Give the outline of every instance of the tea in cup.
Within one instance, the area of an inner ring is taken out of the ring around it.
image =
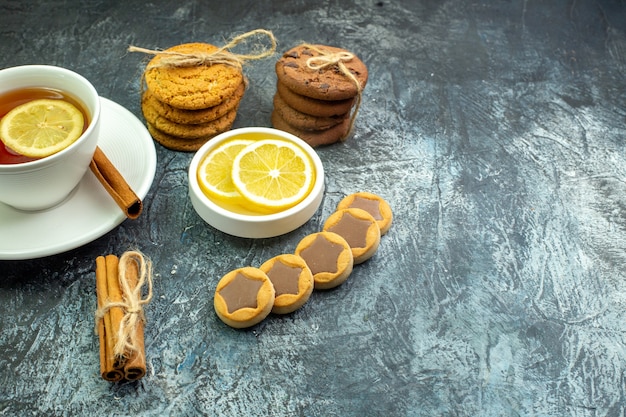
[[[64,107],[70,106],[77,117],[75,125],[78,130],[75,134],[78,138],[54,151],[51,155],[43,156],[36,154],[20,154],[20,151],[7,146],[8,138],[0,138],[0,202],[22,210],[39,210],[52,207],[63,201],[79,183],[88,169],[98,142],[99,126],[101,107],[99,96],[93,85],[82,76],[70,70],[54,66],[42,65],[27,65],[0,70],[0,126],[3,117],[9,117],[11,111],[21,106],[50,103]],[[50,102],[34,100],[54,100]]]

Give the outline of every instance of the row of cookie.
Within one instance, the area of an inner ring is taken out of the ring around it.
[[[273,101],[271,120],[273,127],[294,134],[313,146],[330,144],[344,139],[349,135],[351,127],[351,113],[358,96],[367,83],[368,73],[366,66],[360,59],[344,49],[321,45],[300,45],[289,50],[276,62],[277,86]],[[350,73],[353,77],[341,72],[341,67]]]
[[[213,65],[202,65],[194,67],[171,67],[164,65],[163,60],[169,55],[156,55],[147,65],[144,77],[146,86],[141,97],[141,108],[149,131],[155,141],[172,150],[185,151],[195,151],[211,138],[231,129],[236,117],[238,108],[246,88],[245,78],[239,68],[223,64]],[[214,45],[202,43],[190,43],[175,46],[165,51],[172,53],[210,53],[218,49]]]
[[[284,314],[295,311],[307,302],[314,289],[330,289],[342,284],[351,274],[354,266],[372,257],[378,248],[382,234],[387,233],[392,221],[392,212],[387,202],[374,194],[361,192],[349,195],[340,202],[336,210],[325,222],[322,231],[308,235],[299,242],[293,254],[281,254],[266,261],[259,268],[251,267],[238,268],[224,275],[217,284],[214,296],[214,306],[217,316],[226,324],[235,328],[250,327],[260,322],[271,313]]]

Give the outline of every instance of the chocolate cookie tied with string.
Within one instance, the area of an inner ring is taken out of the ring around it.
[[[366,192],[358,192],[345,196],[339,203],[336,210],[340,210],[350,208],[360,208],[372,215],[378,224],[382,236],[390,229],[393,219],[393,214],[390,205],[381,197],[372,193]]]
[[[214,296],[214,308],[218,317],[225,323],[234,328],[244,328],[252,326],[260,322],[268,316],[273,306],[275,297],[275,289],[267,274],[258,268],[250,267],[243,267],[231,271],[222,277],[217,285]]]
[[[335,233],[322,231],[305,236],[298,244],[294,253],[303,258],[313,274],[314,284],[314,289],[330,289],[336,287],[345,282],[352,272],[354,263],[352,252],[348,242],[338,234]]]
[[[311,295],[314,287],[314,282],[312,273],[304,259],[299,256],[292,254],[281,254],[270,259],[263,263],[260,268],[270,278],[275,290],[275,298],[272,312],[278,314],[285,314],[290,313],[300,308],[307,302]]]
[[[329,101],[350,99],[358,95],[365,87],[368,77],[368,71],[366,66],[360,59],[350,52],[344,49],[331,46],[303,44],[286,51],[275,65],[278,81],[297,94],[316,99]]]
[[[301,44],[289,50],[276,62],[275,67],[278,81],[271,118],[272,124],[275,128],[286,131],[300,137],[313,146],[330,144],[347,138],[351,134],[361,102],[362,94],[368,78],[367,67],[356,55],[338,47],[308,44]]]
[[[323,231],[336,233],[344,238],[348,243],[351,249],[354,260],[354,264],[359,264],[372,257],[379,247],[381,236],[380,230],[377,222],[371,214],[364,210],[359,208],[348,208],[335,211],[326,221],[323,227]]]

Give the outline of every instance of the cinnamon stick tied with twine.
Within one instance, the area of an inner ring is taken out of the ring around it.
[[[155,50],[143,48],[131,45],[128,49],[129,52],[140,52],[151,55],[158,55],[162,57],[157,64],[149,64],[145,71],[147,71],[153,68],[164,67],[192,67],[204,65],[210,66],[217,64],[223,64],[235,67],[241,70],[244,64],[248,61],[264,59],[274,54],[277,46],[276,39],[271,31],[263,29],[258,29],[239,35],[235,37],[225,45],[210,53],[201,52],[191,53],[183,53],[171,51]],[[248,39],[259,35],[265,35],[270,41],[270,47],[260,49],[257,53],[243,54],[232,53],[230,50]]]
[[[360,82],[352,72],[348,69],[344,63],[354,59],[355,55],[347,51],[333,52],[328,51],[311,44],[304,43],[299,46],[310,49],[321,55],[308,58],[306,62],[308,68],[314,71],[323,70],[335,66],[339,69],[341,73],[350,79],[355,85],[357,89],[357,93],[355,103],[352,108],[352,112],[348,132],[344,138],[349,136],[353,129],[357,114],[361,104],[362,98],[363,87]]]
[[[122,175],[99,147],[97,147],[89,167],[96,177],[116,203],[122,210],[129,219],[137,219],[143,210],[143,203],[127,182]]]
[[[103,379],[113,382],[124,380],[138,380],[146,374],[146,365],[144,331],[145,317],[143,307],[152,300],[152,280],[151,263],[138,251],[127,251],[119,259],[114,255],[100,256],[96,258],[96,287],[98,306],[95,316],[97,333],[100,341],[100,372]],[[147,285],[147,294],[142,299],[143,285]]]

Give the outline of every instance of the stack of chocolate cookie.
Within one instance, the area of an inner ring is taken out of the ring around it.
[[[299,45],[284,53],[275,66],[277,77],[277,90],[273,100],[274,107],[271,117],[272,125],[276,128],[294,134],[313,146],[330,144],[346,138],[350,132],[352,125],[352,110],[367,81],[368,73],[366,66],[358,57],[341,48],[321,45]],[[354,77],[349,76],[343,72],[337,63],[332,61],[340,59],[342,64]]]
[[[182,65],[167,61],[173,59],[185,59],[185,54],[208,54],[218,49],[214,45],[202,43],[189,43],[175,46],[165,51],[182,54],[178,55],[158,54],[148,64],[144,75],[146,87],[142,94],[141,107],[150,133],[155,141],[172,150],[187,151],[195,151],[211,138],[220,133],[230,130],[236,117],[238,107],[245,90],[245,78],[239,68],[225,64],[214,64]]]

